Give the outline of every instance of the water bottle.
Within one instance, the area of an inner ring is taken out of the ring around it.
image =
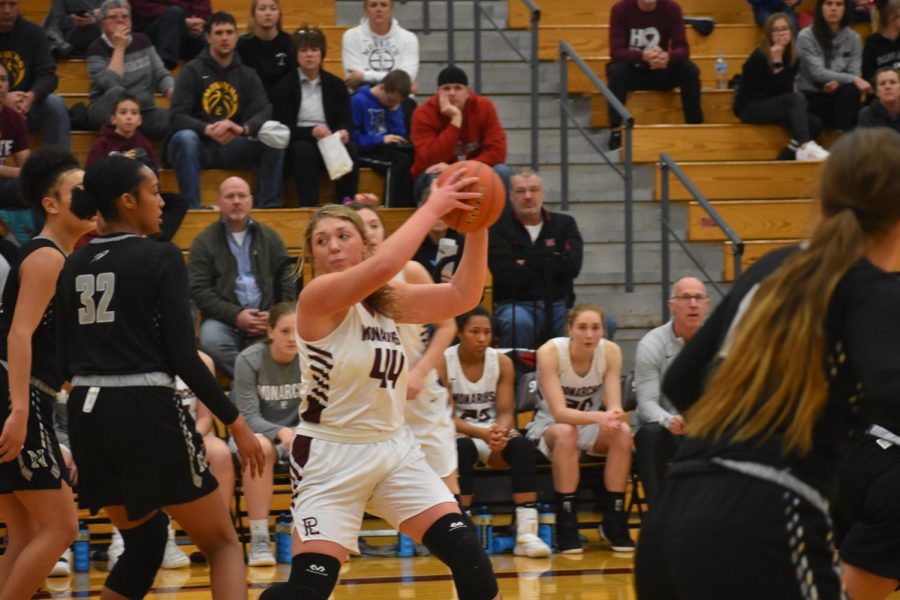
[[[439,240],[438,247],[435,259],[435,265],[439,264],[444,258],[455,256],[458,252],[458,246],[455,239],[445,237]],[[450,262],[441,269],[441,278],[445,277],[452,277],[453,273],[453,263]]]
[[[474,517],[473,521],[476,526],[480,543],[487,554],[492,554],[493,536],[493,517],[486,506],[482,506]]]
[[[493,537],[492,542],[491,553],[494,554],[509,552],[516,546],[516,540],[515,536],[508,535],[498,536]]]
[[[84,521],[79,521],[79,529],[73,547],[73,561],[74,571],[83,573],[89,571],[90,567],[90,541],[89,530]]]
[[[556,514],[552,510],[550,504],[543,504],[538,506],[539,510],[538,520],[539,524],[538,529],[538,537],[553,551],[553,546],[554,535],[556,520]]]
[[[398,547],[397,556],[406,558],[413,557],[415,553],[414,550],[414,543],[412,539],[402,533],[398,533]]]
[[[292,521],[290,516],[286,513],[282,513],[276,520],[275,525],[275,553],[277,562],[283,564],[290,564],[292,561]]]
[[[718,57],[715,63],[716,83],[716,89],[724,90],[728,88],[728,69],[727,62],[725,61],[723,52],[719,52]]]

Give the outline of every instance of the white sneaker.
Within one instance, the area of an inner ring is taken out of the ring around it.
[[[68,577],[71,573],[70,562],[71,564],[71,551],[67,548],[55,564],[48,577]]]
[[[801,161],[816,162],[825,160],[829,157],[830,153],[819,145],[814,141],[810,141],[796,151],[796,160]]]
[[[538,514],[536,508],[520,507],[516,507],[516,544],[513,551],[514,555],[525,556],[533,558],[546,557],[550,555],[550,548],[537,536],[538,528]]]
[[[270,540],[263,538],[251,539],[247,562],[248,566],[258,567],[265,566],[272,566],[276,563],[275,558],[272,552]]]
[[[124,551],[124,541],[120,532],[117,528],[113,528],[112,540],[107,550],[108,560],[107,565],[109,571],[112,571],[118,559]]]
[[[189,567],[191,563],[190,559],[178,546],[173,539],[169,539],[166,545],[165,551],[161,567],[167,569],[179,569]]]

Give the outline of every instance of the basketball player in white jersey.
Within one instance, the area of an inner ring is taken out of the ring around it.
[[[333,204],[317,210],[306,230],[305,257],[312,261],[314,279],[305,286],[298,303],[297,330],[304,384],[301,417],[292,449],[294,555],[289,582],[268,588],[261,596],[263,600],[303,598],[325,600],[335,587],[341,563],[357,550],[357,539],[364,511],[380,516],[417,542],[422,542],[451,569],[460,600],[486,600],[500,597],[491,566],[473,530],[466,524],[451,493],[426,463],[413,434],[403,421],[408,369],[396,322],[426,323],[444,320],[472,308],[480,301],[486,272],[487,233],[484,229],[470,234],[458,271],[449,284],[414,285],[392,280],[409,260],[435,221],[455,208],[469,209],[461,200],[478,196],[458,191],[477,180],[454,175],[443,186],[433,185],[430,198],[371,257],[362,221],[354,210]]]
[[[536,443],[540,451],[551,461],[554,485],[557,496],[557,544],[561,553],[581,553],[582,546],[578,533],[576,501],[580,473],[579,460],[582,451],[596,455],[606,455],[604,481],[607,492],[606,506],[600,532],[610,543],[614,551],[633,552],[635,547],[627,529],[627,515],[624,510],[624,495],[631,464],[632,440],[630,429],[624,421],[621,400],[621,351],[616,344],[603,338],[603,310],[597,306],[583,303],[570,310],[568,316],[568,337],[553,338],[540,347],[537,354],[538,379],[542,397],[534,419],[527,428],[527,437]]]

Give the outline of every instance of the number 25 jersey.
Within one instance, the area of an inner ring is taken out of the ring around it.
[[[309,342],[298,336],[302,381],[299,434],[339,442],[365,443],[390,438],[404,423],[408,367],[397,327],[393,319],[377,313],[371,314],[360,302],[349,308],[345,317],[335,330],[320,340]]]

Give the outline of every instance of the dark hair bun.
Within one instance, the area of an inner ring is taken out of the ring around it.
[[[96,215],[98,210],[97,199],[89,192],[79,185],[78,187],[73,188],[72,192],[71,209],[72,213],[82,220],[86,220],[90,219]]]

